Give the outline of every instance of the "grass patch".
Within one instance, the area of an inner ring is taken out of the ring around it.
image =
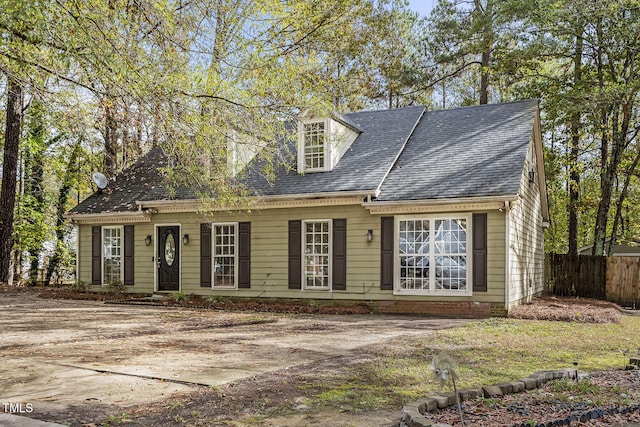
[[[429,365],[433,356],[446,349],[458,362],[459,389],[475,387],[523,378],[537,371],[573,367],[576,361],[580,371],[595,371],[614,368],[622,368],[627,362],[631,350],[640,346],[640,341],[631,341],[630,337],[640,337],[640,317],[623,317],[618,324],[592,324],[512,319],[493,319],[470,323],[464,326],[440,331],[433,337],[414,343],[412,347],[388,349],[379,354],[375,361],[347,370],[347,379],[316,385],[322,392],[316,396],[314,403],[321,405],[336,406],[355,411],[394,407],[429,394],[439,392],[439,386],[432,381],[432,374]],[[568,390],[588,394],[593,390]],[[570,386],[589,388],[587,383]],[[570,387],[567,383],[558,387]]]

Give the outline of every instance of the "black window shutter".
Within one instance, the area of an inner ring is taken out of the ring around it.
[[[134,285],[134,248],[135,244],[134,235],[134,225],[125,225],[124,228],[124,285]]]
[[[482,213],[480,214],[474,214],[472,219],[473,235],[473,275],[472,279],[474,292],[487,292],[487,213]]]
[[[200,275],[201,281],[200,286],[211,288],[212,286],[212,231],[210,223],[202,223],[200,226]]]
[[[301,220],[290,220],[288,228],[288,289],[301,289],[302,279],[301,265],[302,263]]]
[[[332,256],[332,290],[346,290],[346,282],[347,278],[346,269],[346,246],[347,241],[346,230],[346,219],[333,219],[332,224],[333,229]]]
[[[238,234],[238,288],[250,288],[250,268],[251,236],[251,222],[241,222],[237,225],[239,229]]]
[[[381,275],[380,290],[393,290],[394,266],[394,217],[381,217]]]
[[[101,285],[102,281],[101,248],[102,244],[101,234],[102,230],[100,226],[93,226],[92,229],[92,277],[91,281],[92,285]]]

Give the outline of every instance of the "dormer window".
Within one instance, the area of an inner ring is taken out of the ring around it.
[[[307,115],[299,118],[298,127],[297,164],[299,173],[305,173],[326,172],[334,169],[343,155],[360,134],[359,130],[345,121],[333,117],[323,118]]]
[[[325,170],[326,139],[325,134],[325,124],[324,120],[319,122],[305,123],[303,132],[304,144],[304,167],[305,171],[321,171]]]

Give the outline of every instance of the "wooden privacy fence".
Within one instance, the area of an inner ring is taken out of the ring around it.
[[[547,254],[545,261],[545,278],[547,290],[558,296],[572,296],[605,300],[611,301],[624,307],[640,308],[640,258],[615,256],[607,257],[580,255],[554,254]]]

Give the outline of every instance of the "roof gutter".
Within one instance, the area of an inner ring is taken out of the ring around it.
[[[327,192],[269,196],[254,196],[246,198],[252,203],[261,202],[299,200],[322,199],[351,198],[357,197],[363,200],[372,195],[374,193],[370,190],[368,191],[357,191]],[[185,199],[183,200],[162,200],[140,201],[136,202],[140,209],[173,205],[190,205],[200,203],[206,203],[206,200],[196,199]]]
[[[407,211],[417,212],[427,210],[434,210],[440,208],[450,209],[454,206],[459,210],[498,209],[504,209],[505,204],[512,205],[520,200],[517,194],[515,195],[485,196],[453,198],[418,200],[396,201],[374,201],[362,203],[362,206],[373,212]]]
[[[370,200],[373,193],[372,189],[367,191],[349,191],[268,196],[260,196],[248,197],[245,203],[241,203],[237,206],[216,206],[215,199],[203,200],[198,199],[178,200],[163,200],[141,201],[136,202],[141,212],[150,211],[154,213],[167,212],[228,211],[236,210],[277,208],[334,205],[360,205],[365,200]]]
[[[404,151],[409,140],[412,136],[416,128],[420,122],[426,111],[426,107],[424,107],[420,115],[412,127],[411,131],[399,150],[390,166],[377,187],[375,191],[374,197],[378,197],[381,191],[381,188],[384,183],[401,156]]]
[[[139,211],[111,212],[83,214],[77,213],[66,213],[63,217],[78,223],[86,223],[90,222],[95,223],[118,222],[151,222],[151,216],[149,212],[142,211],[138,210]]]

